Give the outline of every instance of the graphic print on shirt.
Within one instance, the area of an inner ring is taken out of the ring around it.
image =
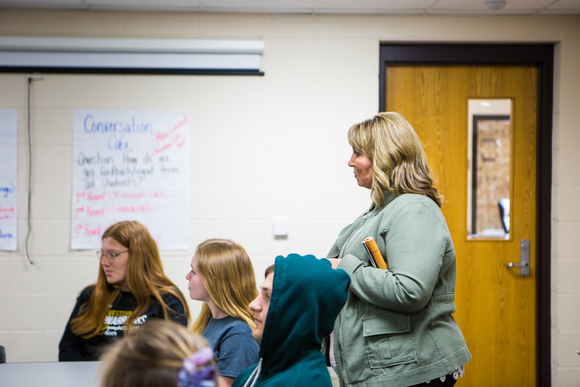
[[[118,336],[118,331],[122,331],[126,330],[125,321],[131,316],[133,312],[129,311],[109,310],[106,315],[104,323],[98,335],[113,336]],[[136,318],[133,325],[138,326],[144,324],[147,319],[147,315],[143,315]]]

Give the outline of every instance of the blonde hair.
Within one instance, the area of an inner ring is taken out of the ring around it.
[[[372,118],[352,126],[348,133],[348,141],[352,147],[365,153],[373,162],[373,175],[371,187],[371,199],[377,206],[384,206],[384,191],[394,192],[397,196],[408,193],[421,194],[430,198],[441,208],[443,199],[435,187],[435,180],[428,165],[426,156],[421,143],[413,128],[399,113],[385,112],[376,115]]]
[[[253,312],[249,309],[249,305],[258,295],[253,266],[247,253],[241,245],[233,241],[224,239],[209,239],[200,244],[196,249],[197,263],[197,269],[202,281],[214,304],[222,311],[229,315],[244,320],[253,330],[255,327]],[[201,334],[206,328],[211,316],[211,310],[207,304],[203,303],[202,310],[192,328],[195,333]]]
[[[180,325],[172,322],[157,319],[149,321],[138,329],[134,330],[109,348],[100,359],[104,361],[103,366],[103,375],[100,386],[105,387],[176,387],[178,374],[181,369],[185,359],[199,350],[208,347],[207,341]],[[214,365],[213,360],[201,366]]]
[[[110,237],[129,250],[129,256],[126,269],[126,281],[129,289],[137,301],[137,307],[125,323],[129,330],[133,328],[133,321],[148,310],[152,296],[161,306],[166,320],[170,317],[169,309],[162,297],[162,293],[168,293],[178,298],[184,308],[185,315],[189,321],[190,315],[189,308],[182,293],[176,286],[164,273],[160,255],[156,243],[146,228],[137,221],[125,221],[114,224],[103,233],[102,239]],[[120,288],[107,282],[104,268],[100,265],[97,283],[93,285],[92,293],[88,302],[82,305],[78,316],[72,319],[71,324],[73,333],[86,339],[96,336],[99,332],[110,306],[119,295]]]

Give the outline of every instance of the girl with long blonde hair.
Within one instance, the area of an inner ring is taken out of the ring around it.
[[[249,304],[258,294],[253,267],[249,257],[244,248],[234,241],[223,239],[209,239],[199,245],[191,262],[191,270],[186,277],[191,298],[203,302],[202,311],[193,326],[194,333],[200,334],[210,342],[218,366],[218,386],[230,386],[238,374],[258,361],[259,345],[252,336],[252,331],[255,327],[253,312],[249,308]]]
[[[97,283],[86,287],[79,296],[59,345],[59,361],[84,361],[97,360],[103,347],[123,336],[126,331],[143,324],[154,317],[175,321],[187,327],[190,314],[188,306],[182,293],[164,273],[159,251],[153,238],[143,225],[135,221],[125,221],[113,225],[106,230],[102,237],[102,248],[97,253],[100,265]]]

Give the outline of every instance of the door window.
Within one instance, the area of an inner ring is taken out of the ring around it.
[[[511,99],[468,99],[468,153],[467,234],[469,239],[485,238],[508,239],[510,234],[511,172],[511,156],[512,142],[511,117],[512,103]]]

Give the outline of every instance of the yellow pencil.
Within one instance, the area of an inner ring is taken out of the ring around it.
[[[381,269],[388,270],[387,264],[386,263],[381,253],[380,252],[377,244],[373,237],[367,237],[364,241],[365,245],[367,246],[368,250],[372,257],[377,267]]]

